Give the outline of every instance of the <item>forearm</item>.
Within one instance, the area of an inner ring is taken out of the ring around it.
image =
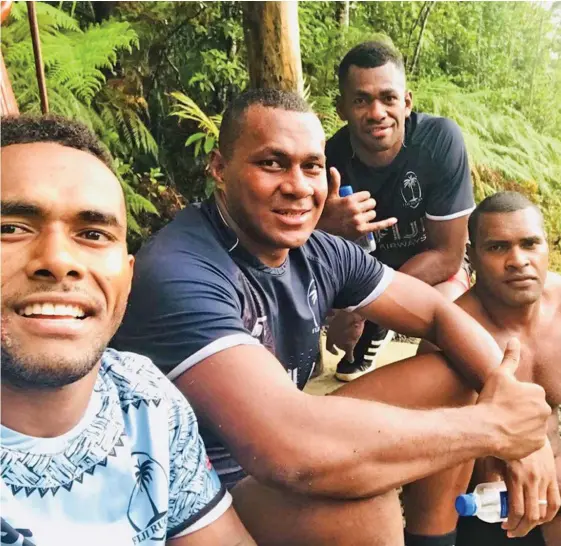
[[[432,286],[446,281],[456,273],[461,265],[462,255],[457,256],[446,251],[435,249],[429,249],[412,257],[403,264],[399,269],[399,271],[414,277]]]
[[[305,493],[345,498],[367,497],[376,495],[442,470],[493,452],[494,438],[486,426],[482,408],[475,406],[458,409],[443,409],[427,411],[411,410],[371,402],[340,397],[329,397],[317,400],[317,407],[313,413],[319,417],[310,422],[310,430],[299,436],[307,439],[309,467],[304,470],[297,483],[291,484],[291,488]]]

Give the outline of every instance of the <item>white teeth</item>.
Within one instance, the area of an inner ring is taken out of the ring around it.
[[[46,303],[40,304],[36,303],[28,305],[24,308],[19,310],[18,313],[23,316],[42,315],[80,318],[85,316],[84,311],[78,306],[59,304]]]

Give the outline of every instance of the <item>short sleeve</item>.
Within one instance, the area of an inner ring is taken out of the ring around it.
[[[232,273],[220,268],[219,261],[215,263],[199,254],[181,249],[170,254],[153,252],[153,247],[141,253],[137,258],[131,294],[123,323],[111,344],[118,349],[132,351],[147,356],[172,380],[199,362],[216,353],[237,345],[260,343],[244,328],[240,299],[233,283]]]
[[[333,283],[333,308],[340,309],[354,310],[371,302],[381,295],[393,279],[394,271],[366,252],[356,244],[341,237],[334,236],[320,231],[316,231],[311,241],[315,256],[322,258],[321,262],[323,266],[323,279]]]
[[[196,418],[190,406],[178,393],[174,399],[169,411],[170,453],[169,495],[167,539],[191,533],[209,525],[221,517],[230,506],[232,501],[230,494],[223,487],[206,454],[202,439],[199,435]]]
[[[431,220],[440,221],[451,220],[468,214],[474,209],[474,198],[467,152],[461,131],[456,123],[449,119],[439,118],[441,130],[432,147],[432,154],[433,164],[431,168],[435,177],[434,183],[431,187],[426,208],[426,217]]]

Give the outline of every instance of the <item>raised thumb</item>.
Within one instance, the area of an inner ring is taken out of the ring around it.
[[[504,353],[503,359],[501,363],[500,367],[513,375],[516,371],[518,367],[520,358],[520,341],[516,338],[511,338],[507,343]]]
[[[339,192],[341,184],[341,177],[338,171],[335,167],[331,167],[329,171],[330,176],[329,185],[329,189],[328,198],[332,198],[339,197]]]

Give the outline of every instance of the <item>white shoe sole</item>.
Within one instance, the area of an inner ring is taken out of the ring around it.
[[[367,353],[364,358],[365,362],[368,362],[367,358],[369,349],[373,348],[377,351],[370,362],[370,366],[364,370],[357,370],[356,372],[348,373],[335,372],[335,378],[343,382],[350,382],[376,369],[376,362],[379,355],[392,340],[395,334],[393,330],[388,330],[386,336],[380,341],[378,346],[372,347],[372,345],[367,349]]]
[[[343,373],[335,372],[335,378],[340,381],[345,382],[350,382],[376,369],[374,364],[364,370],[357,370],[356,372],[348,373]]]

